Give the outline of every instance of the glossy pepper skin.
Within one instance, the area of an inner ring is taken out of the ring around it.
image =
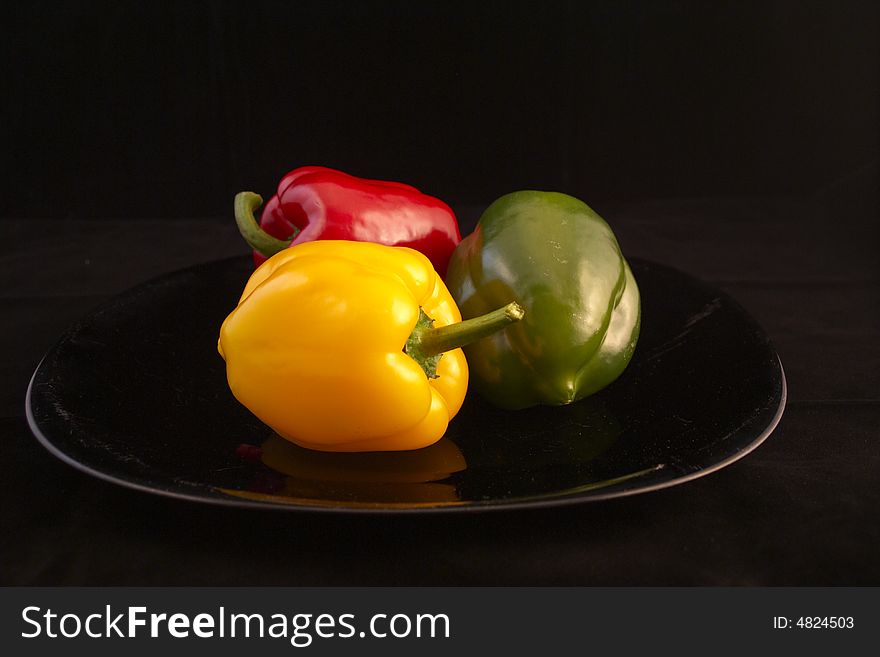
[[[260,216],[260,228],[270,236],[293,245],[316,240],[349,240],[375,242],[392,246],[405,246],[419,251],[427,256],[441,276],[445,274],[449,257],[461,238],[455,215],[446,203],[404,183],[364,179],[325,167],[307,166],[290,171],[280,181],[276,194],[269,199]],[[264,253],[254,249],[255,264],[259,265],[270,255],[285,247],[287,243],[277,243]]]
[[[465,319],[505,302],[516,301],[526,310],[524,320],[502,332],[465,347],[473,386],[488,400],[503,408],[518,409],[540,404],[555,405],[570,403],[594,393],[611,383],[624,371],[634,352],[640,329],[640,298],[637,284],[608,224],[581,200],[556,192],[518,191],[499,198],[483,213],[474,232],[464,239],[452,256],[446,282]]]
[[[235,397],[281,436],[301,446],[322,451],[392,451],[422,448],[439,440],[462,404],[468,384],[468,367],[461,349],[449,347],[449,335],[473,330],[473,323],[460,324],[460,313],[443,282],[424,255],[411,249],[363,242],[325,240],[298,244],[271,257],[252,274],[236,307],[221,326],[218,349],[226,361],[228,383]],[[428,342],[416,344],[413,337],[429,335],[441,340],[432,353],[443,355],[423,358],[418,354]]]

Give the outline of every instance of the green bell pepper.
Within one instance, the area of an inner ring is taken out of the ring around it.
[[[499,198],[484,211],[474,232],[463,240],[454,251],[448,267],[447,285],[465,318],[476,317],[515,300],[526,309],[523,321],[465,348],[473,385],[487,400],[503,408],[518,409],[540,404],[557,405],[575,402],[604,388],[619,376],[632,358],[640,330],[640,298],[637,284],[608,224],[583,201],[556,192],[518,191]]]

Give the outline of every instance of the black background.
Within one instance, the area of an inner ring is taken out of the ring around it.
[[[802,194],[876,161],[878,134],[878,11],[872,2],[697,2],[570,1],[524,2],[415,1],[122,2],[22,2],[5,10],[3,46],[10,61],[4,74],[4,169],[2,215],[44,217],[220,217],[228,215],[229,197],[245,187],[266,193],[285,171],[305,163],[324,164],[369,177],[405,180],[454,203],[485,204],[514,188],[560,189],[597,203],[606,199],[757,194]]]
[[[21,2],[3,9],[0,210],[0,330],[4,340],[0,426],[6,451],[2,486],[0,582],[29,584],[880,584],[876,427],[880,425],[880,383],[877,167],[880,79],[876,2],[579,2],[122,2]],[[778,431],[755,454],[715,475],[668,491],[575,509],[469,518],[347,519],[221,510],[154,498],[90,479],[55,461],[31,438],[22,414],[26,381],[42,354],[70,322],[107,297],[158,273],[244,251],[230,220],[231,197],[242,188],[267,194],[286,170],[305,164],[326,164],[360,176],[408,181],[452,204],[466,233],[482,209],[498,195],[520,188],[556,189],[584,199],[611,221],[625,252],[672,265],[722,286],[756,316],[775,340],[790,380],[790,404]]]

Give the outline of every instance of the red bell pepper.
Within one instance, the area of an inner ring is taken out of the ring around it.
[[[281,179],[277,192],[266,204],[257,223],[253,213],[262,203],[262,198],[253,192],[240,192],[235,199],[235,216],[241,234],[254,250],[254,261],[258,266],[268,257],[294,244],[321,239],[367,241],[416,249],[428,257],[440,275],[444,276],[452,252],[461,239],[459,228],[453,211],[441,200],[424,194],[415,188],[402,183],[362,179],[326,167],[308,166],[295,169]]]

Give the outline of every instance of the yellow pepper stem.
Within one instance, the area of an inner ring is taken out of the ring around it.
[[[242,236],[251,247],[265,257],[270,257],[290,246],[292,239],[282,240],[275,237],[263,230],[254,215],[255,210],[261,206],[263,201],[261,196],[253,192],[244,191],[237,194],[234,199],[234,210],[236,223]]]
[[[466,345],[486,337],[519,320],[524,316],[524,309],[515,301],[503,307],[481,316],[441,327],[433,327],[433,320],[422,311],[419,319],[406,344],[405,352],[417,361],[429,378],[435,378],[437,365],[443,353]]]
[[[445,326],[436,328],[432,327],[422,330],[418,338],[421,353],[427,356],[435,355],[461,347],[491,335],[508,325],[520,320],[524,315],[524,310],[516,301],[512,303],[481,316]]]

